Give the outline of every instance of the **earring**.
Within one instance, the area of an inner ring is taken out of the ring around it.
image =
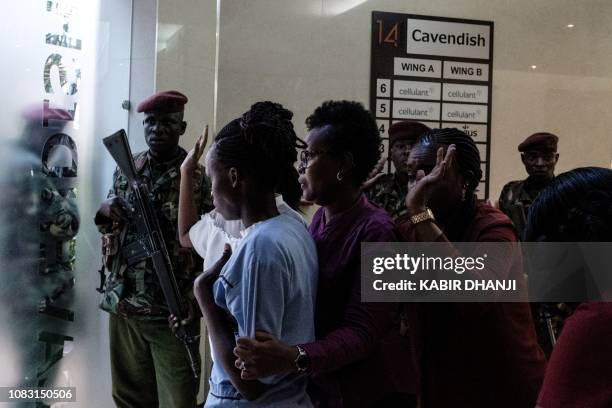
[[[467,185],[463,185],[463,186],[461,194],[461,202],[465,202],[466,201],[466,197]]]
[[[343,179],[343,175],[342,175],[341,171],[338,171],[337,175],[336,176],[337,180],[340,181]]]

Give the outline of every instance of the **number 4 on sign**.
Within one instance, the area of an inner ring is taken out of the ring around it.
[[[379,28],[378,33],[378,43],[380,44],[385,43],[392,44],[396,47],[398,47],[398,23],[395,23],[385,36],[384,31],[383,24],[383,20],[377,20],[378,28]]]

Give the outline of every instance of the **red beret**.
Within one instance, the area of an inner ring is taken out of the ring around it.
[[[33,122],[37,121],[46,123],[49,120],[72,121],[73,117],[71,113],[66,110],[57,108],[52,108],[48,107],[45,110],[42,104],[37,104],[26,107],[22,112],[22,116],[25,120],[29,122]]]
[[[556,135],[546,132],[539,132],[531,135],[524,140],[518,147],[518,152],[534,151],[557,152],[558,137]]]
[[[187,103],[188,99],[185,95],[177,91],[172,90],[168,91],[159,92],[149,97],[140,103],[137,107],[137,112],[144,112],[155,111],[167,113],[182,112],[184,111],[184,105]]]
[[[407,140],[414,144],[418,138],[418,137],[430,129],[430,128],[423,124],[419,122],[407,120],[395,123],[389,128],[389,147],[392,147],[395,142],[399,140]]]

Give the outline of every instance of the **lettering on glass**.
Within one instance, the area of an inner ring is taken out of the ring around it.
[[[52,45],[72,49],[81,50],[82,46],[82,40],[69,34],[71,22],[78,14],[77,2],[73,0],[72,1],[62,0],[48,0],[47,2],[46,11],[52,14],[60,17],[63,21],[61,34],[56,32],[50,32],[45,35],[45,44]]]
[[[57,67],[59,75],[59,84],[63,91],[67,95],[75,95],[78,91],[78,84],[81,78],[81,72],[80,68],[74,68],[74,77],[72,82],[69,82],[66,68],[63,63],[62,56],[59,54],[50,54],[44,65],[43,78],[45,90],[46,93],[51,94],[55,93],[51,79],[52,66]],[[77,61],[73,58],[72,62],[76,65]]]

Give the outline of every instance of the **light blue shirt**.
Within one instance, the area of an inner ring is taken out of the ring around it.
[[[236,336],[254,336],[256,330],[266,331],[288,344],[302,344],[314,341],[314,308],[316,295],[318,264],[316,248],[313,240],[304,225],[289,215],[283,214],[255,224],[246,230],[246,234],[225,266],[213,287],[213,292],[216,304],[231,315],[236,324]],[[231,383],[227,374],[217,362],[213,349],[213,366],[210,381],[210,389],[206,403],[206,407],[251,406],[307,407],[312,405],[306,393],[307,376],[291,374],[271,376],[258,380],[273,386],[255,401],[244,400]]]

